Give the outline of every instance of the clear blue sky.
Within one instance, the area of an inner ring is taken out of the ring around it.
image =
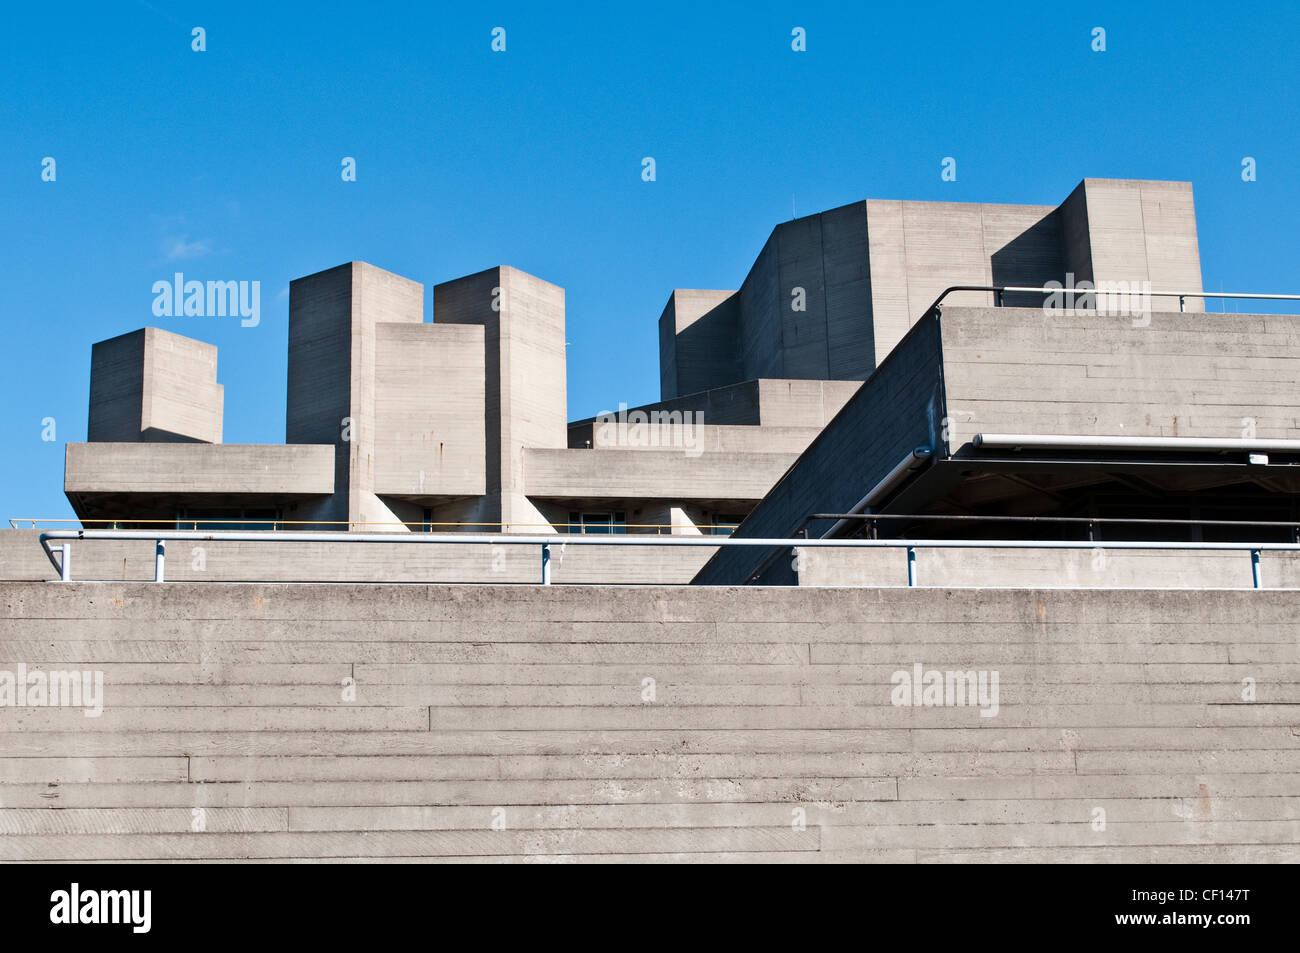
[[[72,515],[62,492],[64,442],[85,440],[91,343],[150,324],[218,344],[227,442],[283,442],[289,280],[360,258],[431,286],[493,265],[510,264],[566,287],[570,419],[658,399],[657,318],[672,287],[737,287],[775,223],[791,217],[868,197],[1057,204],[1083,176],[1180,179],[1194,182],[1205,289],[1300,292],[1296,231],[1300,202],[1296,4],[896,4],[712,4],[174,3],[7,4],[0,59],[0,254],[4,263],[0,517]],[[179,270],[193,278],[262,282],[262,324],[250,329],[229,318],[154,318],[151,285]],[[958,158],[957,182],[940,181],[942,157]],[[357,182],[340,180],[341,157],[357,158]],[[1258,181],[1241,181],[1242,156],[1257,158]],[[641,181],[641,157],[657,159],[657,182]],[[507,52],[490,51],[493,27],[506,27]],[[791,51],[791,29],[807,29],[807,52]],[[42,157],[56,158],[57,181],[41,182]],[[206,28],[207,52],[191,51],[193,26]],[[1090,49],[1093,27],[1106,28],[1107,52]],[[41,441],[44,417],[55,417],[57,441]]]

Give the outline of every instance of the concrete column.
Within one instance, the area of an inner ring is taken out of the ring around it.
[[[362,262],[352,262],[291,282],[286,437],[287,443],[328,443],[336,446],[335,493],[322,503],[302,506],[294,516],[304,520],[367,522],[390,522],[402,519],[375,494],[375,362],[378,349],[378,323],[423,323],[423,285]]]
[[[502,523],[512,532],[545,532],[549,518],[527,498],[523,448],[567,448],[566,367],[564,341],[564,289],[514,268],[502,266],[435,286],[435,323],[482,324],[484,328],[486,386],[485,393],[486,497],[441,509],[442,518]]]

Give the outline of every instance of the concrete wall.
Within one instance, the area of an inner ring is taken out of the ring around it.
[[[165,447],[132,443],[68,443],[65,455],[65,490],[69,496],[121,493],[195,495],[209,494],[237,497],[242,494],[297,496],[332,493],[335,489],[331,447],[320,445],[175,444]]]
[[[1066,221],[1067,270],[1075,272],[1076,281],[1084,279],[1094,282],[1149,281],[1153,291],[1202,291],[1197,232],[1191,183],[1141,180],[1085,179],[1062,206]],[[1203,311],[1203,298],[1189,297],[1184,304],[1189,311]],[[1170,298],[1156,303],[1171,306]]]
[[[944,410],[939,321],[932,316],[917,325],[846,405],[736,531],[736,535],[766,538],[785,538],[796,532],[802,519],[813,512],[846,513],[907,454],[920,445],[937,448]],[[769,555],[755,548],[735,548],[719,552],[693,581],[705,585],[743,583]],[[784,554],[771,563],[762,581],[774,584],[794,582],[792,559]]]
[[[538,584],[541,574],[540,546],[492,544],[365,544],[174,541],[167,544],[166,578],[175,581],[222,582],[450,583]],[[553,547],[552,582],[556,585],[648,585],[686,585],[716,549],[712,547],[617,547],[565,546],[562,539]],[[151,581],[154,577],[155,546],[152,540],[108,541],[72,541],[71,569],[75,581]],[[39,545],[39,530],[0,531],[0,580],[57,580],[58,574]]]
[[[864,380],[943,290],[955,284],[993,284],[1039,285],[1064,278],[1060,225],[1054,207],[867,200],[776,226],[740,291],[742,371],[746,376]],[[992,303],[990,294],[966,295],[967,303]],[[796,310],[795,289],[802,289],[804,310]]]
[[[374,486],[377,494],[481,496],[486,493],[485,456],[485,374],[484,328],[473,325],[387,323],[377,325],[374,461]]]
[[[1076,281],[1151,281],[1152,290],[1201,290],[1200,263],[1190,183],[1087,179],[1059,206],[866,200],[775,226],[738,292],[738,342],[729,347],[720,334],[710,345],[723,363],[711,367],[708,387],[757,377],[865,380],[943,291],[953,285],[1039,286],[1067,280],[1067,272],[1074,272]],[[967,306],[993,305],[991,293],[956,293],[949,302]],[[665,319],[661,317],[661,353],[666,383],[676,372],[662,355],[673,353]],[[1005,305],[1035,306],[1042,296],[1010,294]],[[740,363],[735,377],[725,378],[725,363],[735,357]],[[1188,309],[1200,309],[1200,298],[1191,298]]]
[[[217,347],[156,328],[146,328],[94,344],[92,348],[88,441],[95,442],[173,442],[194,441],[217,443],[222,442],[224,390],[216,381]]]
[[[589,430],[592,449],[624,448],[681,453],[683,449],[698,450],[703,453],[801,453],[820,431],[819,427],[721,426],[669,424],[611,424],[606,426],[596,425]],[[575,431],[570,429],[571,448]]]
[[[1107,549],[1100,547],[1089,550],[1017,549],[916,549],[915,569],[917,585],[931,587],[982,587],[1015,588],[1050,587],[1105,589],[1253,589],[1254,575],[1249,551],[1215,552]],[[802,586],[905,586],[909,583],[906,549],[843,549],[797,547],[797,583]],[[1300,553],[1261,552],[1261,577],[1266,588],[1300,588]]]
[[[738,350],[739,298],[735,291],[675,289],[659,319],[661,397],[665,400],[714,388],[742,379]]]
[[[682,452],[649,452],[638,449],[565,450],[524,449],[526,476],[525,491],[533,497],[660,500],[684,501],[720,499],[758,501],[796,460],[798,453],[721,453],[690,456]]]
[[[956,451],[978,432],[1126,436],[1246,437],[1247,421],[1253,421],[1256,437],[1300,439],[1297,399],[1300,374],[1300,322],[1293,316],[1155,312],[1144,326],[1134,326],[1135,318],[1102,315],[1088,308],[1066,313],[1027,309],[945,308],[942,319],[944,373],[952,449]]]
[[[408,582],[536,584],[540,577],[540,548],[533,545],[477,544],[386,544],[254,543],[173,541],[167,547],[167,578],[174,581],[223,582]],[[1252,567],[1248,552],[1088,550],[945,550],[920,548],[916,560],[917,584],[924,587],[1253,589]],[[714,547],[589,546],[557,544],[553,549],[553,584],[686,585],[718,550]],[[797,585],[821,587],[906,587],[908,579],[905,549],[795,548]],[[72,541],[72,579],[79,581],[150,581],[155,574],[153,541],[91,541]],[[58,573],[40,547],[37,530],[0,530],[0,581],[57,581]],[[645,524],[672,525],[672,534],[698,536],[711,515],[700,508],[651,504],[641,512]],[[1300,554],[1264,551],[1261,555],[1261,578],[1268,589],[1300,589]]]
[[[0,669],[97,669],[104,674],[104,712],[96,719],[70,708],[0,708],[0,860],[344,859],[862,862],[1279,862],[1300,856],[1300,753],[1292,725],[1300,691],[1293,594],[1268,592],[601,589],[413,586],[373,587],[0,584]],[[984,718],[977,707],[904,707],[891,704],[893,673],[926,670],[998,672],[998,714]],[[1241,698],[1244,678],[1256,680],[1256,702]],[[1107,812],[1103,831],[1092,826],[1098,806]]]
[[[876,201],[866,202],[872,260],[871,309],[876,328],[875,361],[881,361],[945,289],[955,284],[1040,286],[1051,280],[1063,281],[1064,271],[1058,222],[1053,207],[952,203]],[[991,293],[968,292],[952,296],[952,303],[993,304]]]
[[[861,387],[860,381],[826,381],[779,379],[755,379],[690,395],[623,410],[605,410],[603,416],[613,415],[613,422],[617,423],[619,413],[632,414],[640,411],[652,420],[656,414],[691,412],[693,421],[708,427],[754,428],[822,428]],[[599,416],[572,422],[568,426],[568,446],[575,449],[598,444],[594,431],[604,423]]]

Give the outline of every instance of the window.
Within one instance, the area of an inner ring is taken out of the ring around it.
[[[625,513],[621,511],[606,512],[571,512],[569,520],[569,532],[573,533],[594,534],[626,534],[626,522]]]
[[[746,518],[742,515],[730,514],[714,514],[710,534],[728,536],[732,534],[737,526]]]
[[[176,528],[183,530],[239,531],[281,528],[277,524],[282,518],[280,512],[274,508],[182,508],[178,510]]]

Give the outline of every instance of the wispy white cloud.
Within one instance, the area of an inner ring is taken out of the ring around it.
[[[187,236],[168,236],[163,241],[163,250],[166,260],[170,261],[194,259],[204,257],[212,252],[211,242],[207,239],[202,239],[190,241]]]

